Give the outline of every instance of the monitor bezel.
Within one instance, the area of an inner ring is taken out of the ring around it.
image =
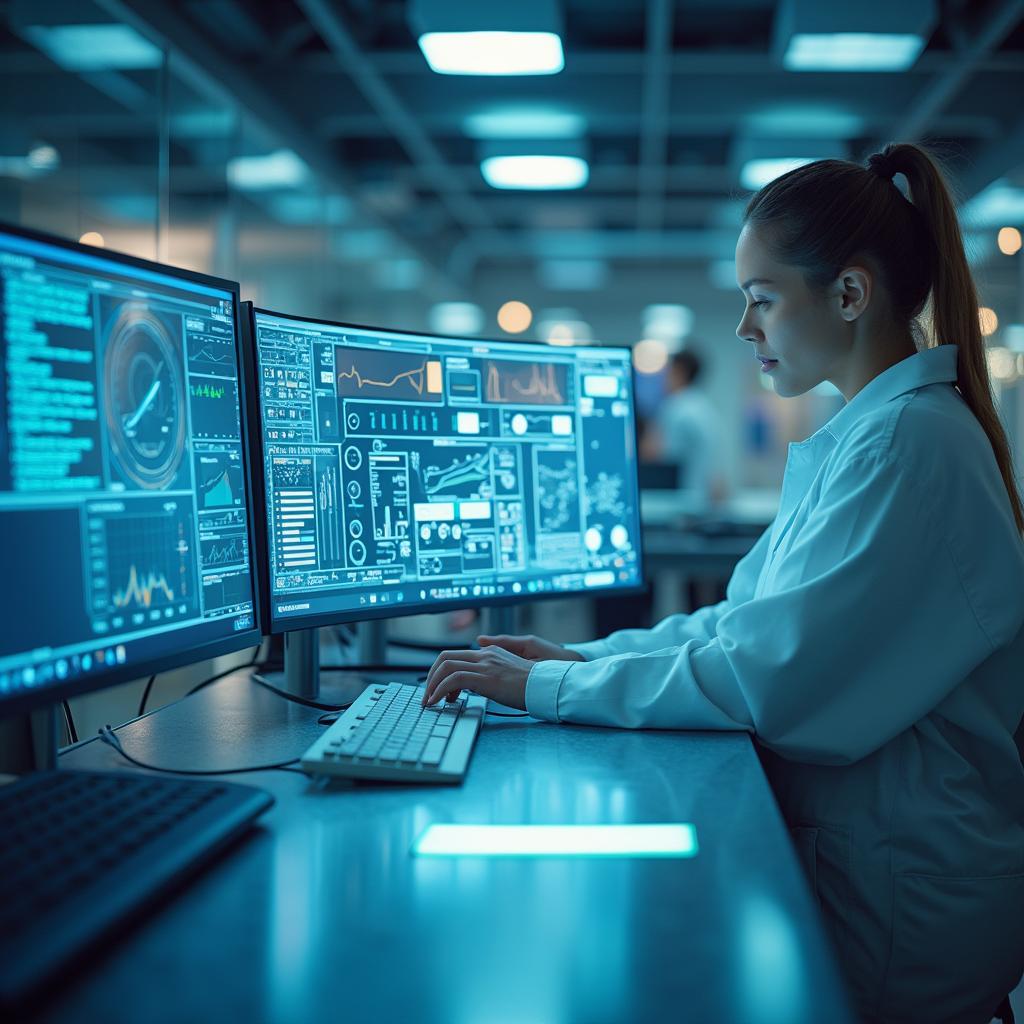
[[[112,262],[225,291],[232,296],[235,325],[235,346],[238,361],[240,408],[246,501],[249,512],[248,536],[253,594],[253,626],[246,630],[115,668],[98,670],[36,689],[22,690],[0,697],[0,719],[120,684],[257,646],[262,642],[259,555],[253,521],[258,519],[253,503],[252,466],[248,458],[250,450],[250,408],[247,403],[248,389],[245,385],[245,361],[244,316],[238,283],[203,273],[143,259],[113,250],[85,245],[48,233],[0,222],[0,234],[6,234],[94,257],[107,258]]]
[[[370,606],[291,617],[278,623],[273,613],[266,508],[265,471],[262,432],[263,420],[255,319],[259,314],[302,323],[427,339],[460,341],[482,344],[506,344],[499,339],[435,333],[330,320],[271,310],[247,301],[242,306],[248,307],[247,328],[248,334],[247,355],[251,362],[246,376],[253,389],[251,407],[258,430],[253,429],[251,450],[254,494],[261,510],[257,531],[261,569],[260,590],[263,600],[261,615],[266,633],[276,635],[342,623],[440,613],[457,609],[512,606],[540,601],[589,597],[594,599],[634,595],[646,592],[648,585],[643,547],[639,485],[636,492],[638,530],[637,543],[638,578],[636,582],[606,588],[463,598],[411,603],[407,605]],[[635,394],[635,380],[630,380],[634,445],[638,436]],[[599,348],[613,352],[630,353],[629,346],[590,346],[566,346],[564,350],[587,347]],[[515,344],[538,347],[550,352],[554,347],[538,340],[526,340]],[[634,452],[634,473],[638,456]]]

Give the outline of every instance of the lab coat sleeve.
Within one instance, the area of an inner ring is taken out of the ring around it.
[[[715,636],[717,623],[729,609],[747,601],[753,596],[759,575],[765,560],[771,529],[769,528],[736,566],[727,588],[726,599],[714,605],[709,605],[690,614],[677,614],[667,617],[651,629],[636,629],[620,630],[602,639],[584,643],[565,645],[580,654],[588,661],[624,653],[643,653],[679,646],[692,639],[710,640]]]
[[[526,702],[531,715],[562,721],[636,728],[747,730],[784,757],[810,763],[847,764],[865,757],[927,714],[980,662],[1017,633],[1020,615],[1006,617],[1004,636],[993,636],[978,623],[966,585],[943,534],[941,488],[935,480],[917,479],[889,455],[863,455],[834,471],[799,533],[776,552],[758,596],[728,609],[717,622],[717,636],[688,638],[681,646],[642,655],[619,654],[592,662],[540,662],[529,674]]]

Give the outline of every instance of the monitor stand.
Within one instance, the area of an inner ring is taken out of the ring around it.
[[[485,607],[481,632],[491,635],[517,635],[521,630],[521,605],[498,605],[498,606]]]
[[[57,768],[57,756],[59,748],[58,704],[50,704],[42,708],[25,714],[11,716],[0,720],[0,773],[19,774],[37,770],[49,770]]]
[[[368,686],[381,680],[360,670],[360,666],[384,668],[386,660],[386,629],[384,620],[371,620],[358,624],[358,663],[350,670],[342,668],[321,669],[319,631],[315,629],[290,631],[284,634],[283,671],[259,673],[262,678],[272,685],[301,698],[327,704],[348,705]]]

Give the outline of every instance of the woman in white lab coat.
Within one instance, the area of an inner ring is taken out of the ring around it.
[[[932,158],[912,145],[890,145],[867,164],[819,161],[777,178],[752,198],[736,248],[737,277],[747,305],[737,331],[782,396],[799,395],[828,379],[848,402],[824,428],[790,449],[777,519],[734,571],[724,602],[568,649],[531,637],[481,637],[481,651],[444,652],[430,671],[424,700],[431,703],[466,688],[552,721],[638,728],[748,730],[753,737],[810,878],[863,1021],[986,1023],[1017,983],[1024,965],[1024,769],[1020,744],[1024,711],[1024,518],[1006,438],[993,405],[974,289],[950,193]],[[918,320],[929,299],[930,323]]]

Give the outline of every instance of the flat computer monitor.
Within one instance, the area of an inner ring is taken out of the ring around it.
[[[0,715],[259,643],[257,599],[240,369],[238,284],[6,227],[0,229]]]
[[[606,595],[643,586],[630,350],[596,346],[564,348],[532,343],[459,339],[317,321],[255,309],[251,313],[253,379],[258,383],[262,464],[261,485],[265,510],[261,543],[266,551],[265,624],[273,634],[338,622],[571,594]]]

